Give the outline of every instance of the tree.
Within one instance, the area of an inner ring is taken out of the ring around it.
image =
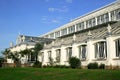
[[[73,68],[79,68],[81,65],[81,63],[79,59],[75,57],[71,57],[69,60],[70,67]]]
[[[0,66],[1,68],[4,60],[1,56],[0,58]]]
[[[30,57],[32,53],[32,49],[27,49],[23,50],[19,52],[21,54],[21,58],[22,57],[26,56],[27,59],[28,56],[28,62],[30,59]]]
[[[9,56],[10,58],[11,52],[9,49],[4,49],[6,50],[2,51],[3,56],[4,54],[4,58],[6,61]]]
[[[38,55],[39,51],[43,49],[43,45],[39,43],[36,43],[35,47],[33,48],[35,57],[36,59],[36,63],[38,60]]]
[[[7,61],[7,59],[12,59],[16,65],[17,66],[18,66],[19,60],[19,56],[18,52],[14,52],[14,53],[9,50],[11,49],[4,49],[6,50],[2,52],[5,57],[4,58],[5,61]]]
[[[26,54],[26,56],[31,54],[32,51],[29,49],[22,50],[18,52],[19,51],[12,52],[8,49],[4,49],[6,50],[2,53],[5,55],[5,59],[7,60],[9,58],[13,60],[17,67],[20,67],[21,65],[21,58],[25,56]]]

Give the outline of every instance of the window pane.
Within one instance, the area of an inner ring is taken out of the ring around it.
[[[62,35],[66,35],[67,33],[67,28],[63,29],[62,30]]]
[[[80,59],[86,59],[86,45],[83,45],[79,46],[79,55]]]
[[[107,49],[106,42],[99,42],[95,44],[95,58],[102,58],[102,59],[107,57]]]
[[[75,32],[75,26],[73,25],[74,26],[70,26],[68,29],[68,33],[71,33]]]
[[[115,41],[116,49],[116,57],[120,57],[120,39],[119,39]]]
[[[67,52],[66,58],[68,62],[69,58],[73,57],[72,56],[72,47],[70,47],[66,49],[66,54]]]
[[[60,62],[61,50],[59,49],[57,50],[56,51],[56,62]]]

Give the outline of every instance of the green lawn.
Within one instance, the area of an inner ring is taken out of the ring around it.
[[[61,69],[57,68],[59,69],[55,68],[1,68],[0,71],[0,80],[120,80],[120,70],[92,70],[76,69]]]

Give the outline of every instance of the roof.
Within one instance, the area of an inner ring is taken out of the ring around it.
[[[105,40],[108,35],[108,31],[107,26],[108,28],[108,23],[104,24],[103,26],[103,24],[99,26],[96,26],[96,28],[93,27],[89,29],[85,30],[72,34],[68,36],[62,37],[57,39],[52,43],[45,46],[44,45],[44,49],[49,49],[53,47],[58,47],[58,48],[62,45],[72,45],[74,41],[73,38],[74,35],[76,35],[76,37],[75,42],[78,43],[86,43],[87,40],[88,42],[89,36],[88,38],[89,34],[88,36],[89,30],[91,34],[90,38],[91,40],[95,40],[104,39]],[[111,32],[112,36],[120,35],[120,21],[113,23],[111,23]]]

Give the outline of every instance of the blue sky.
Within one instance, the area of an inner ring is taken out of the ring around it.
[[[0,51],[6,49],[4,48],[8,48],[11,41],[12,42],[13,40],[14,44],[15,44],[18,33],[20,33],[26,35],[35,36],[39,36],[56,28],[61,26],[70,21],[70,20],[80,16],[91,11],[106,5],[107,4],[108,4],[115,1],[116,0],[0,0]]]

